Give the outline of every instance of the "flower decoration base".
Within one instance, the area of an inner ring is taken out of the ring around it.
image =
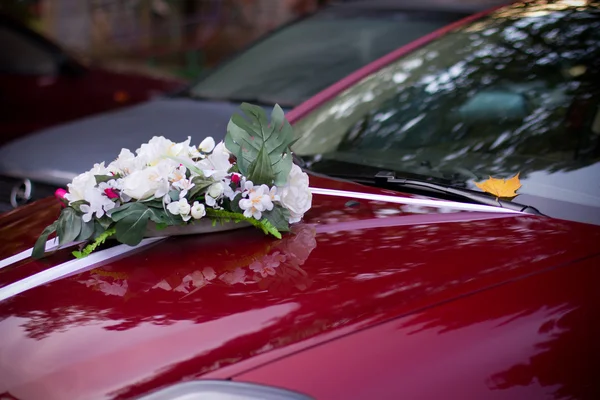
[[[213,227],[213,221],[207,218],[208,219],[202,219],[190,224],[177,226],[169,226],[163,229],[157,229],[156,224],[150,222],[145,233],[144,237],[162,237],[188,235],[202,234],[228,231],[251,227],[253,226],[249,223],[244,221],[238,222],[217,222]]]

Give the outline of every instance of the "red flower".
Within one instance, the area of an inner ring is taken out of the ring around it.
[[[241,180],[240,175],[236,174],[232,174],[231,179],[232,182],[237,185],[239,184]]]
[[[118,192],[117,194],[114,190],[115,189],[109,188],[108,188],[104,190],[104,192],[110,200],[111,199],[115,199],[119,198]]]

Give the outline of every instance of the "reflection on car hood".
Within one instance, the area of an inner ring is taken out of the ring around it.
[[[116,260],[23,292],[0,303],[0,393],[9,393],[17,398],[131,398],[167,384],[192,379],[262,354],[285,355],[308,343],[314,344],[492,286],[595,254],[600,237],[600,227],[528,215],[462,212],[450,209],[402,205],[364,200],[348,202],[349,198],[315,195],[303,222],[294,226],[294,233],[277,241],[249,228],[219,233],[170,238]],[[0,259],[4,259],[32,245],[40,231],[55,218],[60,206],[47,199],[10,212],[0,218]],[[67,248],[40,262],[27,259],[0,270],[0,288],[72,258]],[[311,177],[311,186],[383,194],[398,194],[354,184]]]
[[[73,177],[90,169],[94,163],[110,162],[116,158],[123,147],[133,151],[154,136],[164,136],[174,141],[184,141],[189,135],[197,144],[206,136],[213,136],[217,141],[224,138],[228,121],[237,108],[234,104],[222,102],[208,102],[177,98],[163,98],[132,107],[80,120],[41,131],[10,143],[0,149],[0,174],[26,178],[32,178],[42,182],[63,185],[71,181]]]

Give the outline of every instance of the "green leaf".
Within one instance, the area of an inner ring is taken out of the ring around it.
[[[106,215],[99,219],[97,218],[96,217],[96,221],[100,224],[103,229],[104,230],[108,229],[113,223],[113,220],[108,216]]]
[[[57,230],[57,234],[59,238],[59,245],[61,245],[72,242],[76,239],[81,231],[82,222],[83,222],[81,218],[78,214],[73,208],[68,207],[63,209],[60,216],[58,220]]]
[[[279,131],[283,126],[286,121],[284,112],[282,108],[277,104],[276,104],[273,109],[271,113],[271,123],[273,131]]]
[[[155,211],[140,203],[132,203],[132,206],[128,208],[125,212],[119,214],[117,222],[115,226],[116,230],[116,237],[119,242],[133,246],[137,245],[143,239],[150,217],[154,215]]]
[[[164,207],[162,199],[155,199],[153,200],[149,201],[145,201],[142,203],[148,207],[160,209],[163,209]]]
[[[129,211],[130,207],[137,207],[138,205],[143,207],[146,208],[147,206],[139,202],[131,202],[123,205],[119,207],[115,208],[110,211],[110,219],[113,221],[117,221],[122,218],[126,216]]]
[[[272,211],[266,211],[262,213],[262,219],[268,220],[270,224],[274,226],[278,231],[282,232],[286,232],[290,230],[289,225],[289,210],[282,207],[275,206]]]
[[[86,222],[82,221],[81,226],[81,230],[75,241],[83,241],[87,240],[93,236],[95,228],[95,222],[92,218],[90,221]]]
[[[194,199],[198,195],[203,193],[207,188],[215,182],[211,180],[206,180],[205,178],[198,176],[195,177],[191,179],[195,186],[190,189],[187,196],[190,200]]]
[[[48,239],[48,236],[56,231],[57,227],[57,221],[56,221],[45,228],[37,240],[33,248],[32,254],[32,258],[39,259],[43,258],[45,251],[45,245]]]
[[[69,204],[69,207],[74,208],[76,211],[81,212],[80,207],[81,205],[85,204],[89,204],[87,201],[83,200],[79,200]]]
[[[178,201],[179,199],[179,193],[181,193],[177,190],[170,190],[168,194],[172,202],[173,201]]]
[[[174,215],[163,209],[150,209],[149,219],[154,222],[157,224],[164,225],[179,225],[182,220],[177,220]]]
[[[103,232],[103,233],[96,237],[94,241],[86,246],[82,251],[75,251],[71,253],[77,258],[83,258],[87,256],[93,252],[97,247],[105,242],[105,241],[116,233],[116,229],[113,227]]]
[[[257,157],[250,165],[248,171],[248,179],[255,184],[265,184],[269,186],[272,186],[274,178],[273,168],[264,146],[263,146],[259,152]]]
[[[99,184],[103,182],[106,182],[117,179],[118,177],[119,176],[107,175],[94,175],[96,182],[96,184]]]
[[[98,237],[103,234],[108,228],[109,230],[110,225],[105,226],[102,224],[97,220],[95,220],[94,223],[94,231],[92,237],[90,238],[94,240]]]
[[[233,115],[228,125],[225,140],[226,147],[236,156],[238,169],[244,176],[249,176],[251,166],[255,171],[258,166],[256,160],[263,157],[259,154],[262,150],[266,152],[272,171],[272,177],[267,181],[281,185],[285,183],[292,166],[292,159],[289,147],[294,140],[293,129],[284,116],[282,108],[276,105],[271,114],[271,122],[269,126],[264,110],[260,107],[244,103],[240,107],[245,113],[249,121],[236,114]],[[260,167],[264,172],[268,171]]]

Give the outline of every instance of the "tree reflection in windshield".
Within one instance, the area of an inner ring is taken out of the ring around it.
[[[544,2],[539,1],[510,7],[443,37],[365,79],[325,105],[296,125],[296,131],[304,133],[294,149],[301,156],[321,154],[322,159],[334,159],[366,165],[464,181],[473,188],[473,181],[493,176],[509,177],[520,171],[523,182],[521,193],[558,199],[596,207],[600,205],[600,187],[593,185],[600,170],[600,6],[596,3],[583,6],[567,1]]]

